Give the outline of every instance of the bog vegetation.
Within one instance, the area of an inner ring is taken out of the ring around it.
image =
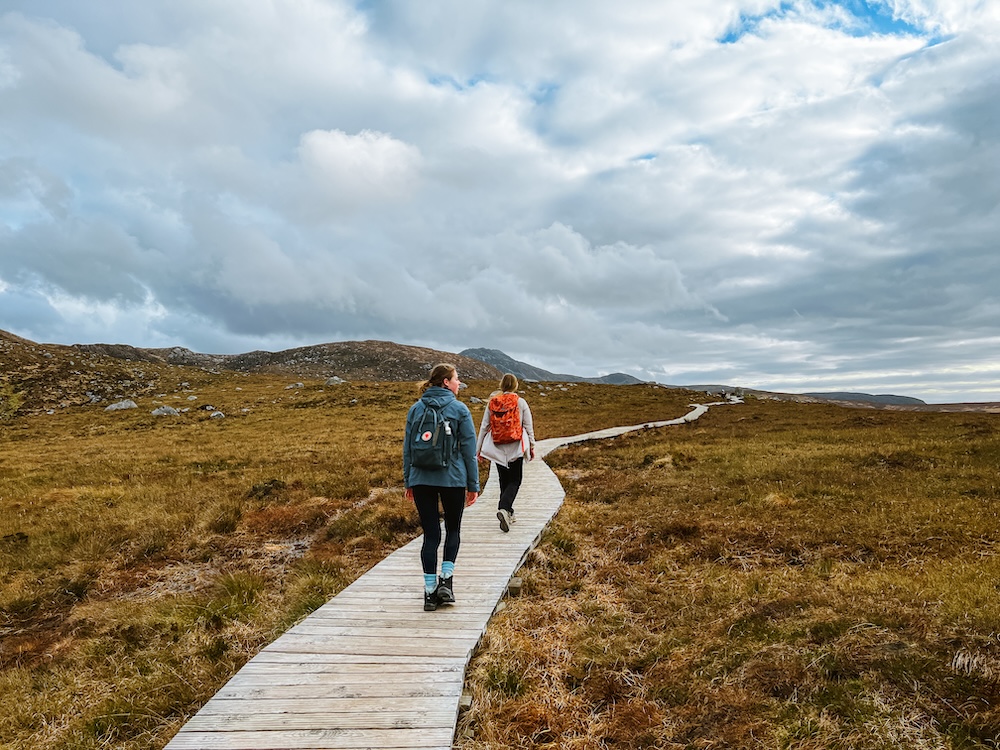
[[[1000,609],[997,506],[1000,429],[997,415],[889,412],[749,399],[743,405],[714,408],[698,422],[563,448],[548,457],[567,489],[566,504],[523,571],[524,593],[495,618],[468,675],[475,702],[460,720],[460,748],[995,748],[1000,730]],[[403,415],[415,396],[414,384],[287,385],[288,379],[172,369],[159,374],[159,392],[141,397],[138,409],[107,413],[100,404],[25,416],[13,407],[19,392],[8,387],[0,431],[0,746],[13,749],[158,748],[257,650],[419,531],[400,484],[399,452]],[[539,439],[677,417],[699,396],[652,386],[528,386]],[[474,381],[461,398],[486,398],[495,383]],[[192,408],[175,418],[150,415],[157,403]]]
[[[714,408],[698,423],[566,447],[547,458],[568,491],[565,505],[523,570],[524,592],[495,617],[469,672],[475,700],[459,727],[475,731],[459,748],[840,748],[850,750],[910,748],[997,748],[1000,735],[1000,530],[998,526],[1000,437],[998,415],[908,413],[750,400],[745,405]]]
[[[155,389],[136,397],[138,409],[108,412],[100,405],[72,405],[27,415],[18,410],[25,391],[7,381],[0,401],[8,410],[0,414],[0,747],[13,749],[158,748],[260,648],[395,549],[419,534],[416,516],[401,487],[400,455],[403,419],[417,392],[413,383],[365,383],[324,386],[321,380],[290,389],[288,378],[144,365],[145,377],[156,381]],[[656,388],[579,385],[568,388],[528,386],[540,439],[684,414],[693,394]],[[496,383],[473,381],[461,398],[486,398]],[[152,416],[159,404],[191,409],[177,416]],[[472,404],[477,421],[483,406]]]

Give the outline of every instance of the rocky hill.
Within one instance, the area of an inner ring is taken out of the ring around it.
[[[0,418],[139,397],[176,389],[182,382],[224,371],[281,375],[298,379],[325,379],[335,376],[347,381],[421,381],[436,363],[445,362],[456,364],[463,379],[498,380],[503,374],[488,364],[458,354],[380,341],[341,342],[302,347],[278,352],[258,351],[234,355],[200,354],[181,347],[155,349],[116,344],[59,345],[39,344],[0,330]]]
[[[582,382],[619,385],[636,384],[644,381],[624,373],[613,373],[602,377],[590,378],[565,374],[557,374],[514,359],[499,350],[484,348],[472,348],[463,350],[460,354],[486,363],[505,373],[512,373],[521,380],[532,381]]]
[[[462,377],[468,379],[493,379],[502,375],[494,367],[463,355],[426,348],[373,340],[319,344],[274,352],[259,351],[230,355],[201,354],[181,347],[167,348],[139,348],[123,345],[92,344],[75,346],[81,351],[107,355],[118,359],[253,373],[258,372],[316,378],[336,376],[346,380],[400,381],[419,380],[425,377],[434,364],[447,361],[457,366]]]

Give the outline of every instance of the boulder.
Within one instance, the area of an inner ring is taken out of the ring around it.
[[[152,415],[157,416],[171,416],[178,415],[181,413],[172,407],[166,405],[155,408],[151,413]]]
[[[115,403],[105,407],[105,411],[113,411],[138,408],[137,404],[134,401],[127,399]]]

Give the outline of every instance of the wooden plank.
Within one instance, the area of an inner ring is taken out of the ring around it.
[[[450,749],[454,732],[453,728],[415,729],[362,730],[350,729],[251,731],[211,732],[202,731],[180,732],[169,745],[173,750],[351,750],[359,748],[377,748],[401,750],[406,748],[441,749]]]
[[[351,713],[390,713],[401,708],[412,712],[423,711],[431,713],[442,710],[442,705],[448,703],[443,696],[415,696],[404,698],[396,696],[368,696],[361,698],[335,698],[318,701],[313,698],[288,698],[284,699],[264,698],[254,700],[252,705],[253,713],[269,714],[292,713],[312,713],[317,712],[330,714]],[[199,712],[198,717],[206,717],[212,715],[229,715],[247,712],[248,703],[243,700],[216,699],[211,701]]]
[[[345,675],[349,674],[364,675],[380,674],[404,676],[414,674],[428,674],[462,672],[465,667],[464,662],[457,657],[448,662],[444,660],[429,661],[420,657],[413,657],[406,661],[390,663],[383,659],[364,661],[352,656],[350,661],[337,659],[320,661],[311,656],[297,659],[283,654],[277,654],[281,659],[264,659],[257,657],[246,664],[238,673],[251,673],[328,674]]]
[[[456,700],[462,691],[462,680],[449,679],[434,683],[411,683],[407,684],[374,682],[363,684],[349,684],[331,683],[315,685],[247,685],[233,684],[233,680],[222,687],[213,700],[245,700],[254,701],[268,699],[278,700],[297,699],[322,700],[342,698],[395,697],[400,699],[453,696]]]
[[[360,637],[345,637],[334,639],[324,638],[307,635],[301,636],[289,634],[267,647],[267,651],[279,651],[302,654],[323,653],[347,653],[363,655],[398,655],[423,656],[429,659],[470,652],[476,645],[479,639],[437,639],[420,642],[405,638],[388,639],[376,636]]]
[[[292,636],[308,635],[328,638],[359,637],[367,636],[380,638],[433,639],[477,638],[484,630],[460,621],[454,624],[443,626],[424,623],[419,627],[407,626],[397,626],[361,621],[353,625],[344,625],[342,620],[317,620],[303,623],[288,631],[287,635]]]
[[[265,687],[283,685],[318,685],[335,683],[346,686],[365,685],[375,680],[385,685],[406,684],[436,685],[448,680],[462,680],[464,670],[396,673],[382,666],[380,671],[376,670],[361,672],[311,672],[307,671],[297,672],[290,671],[287,665],[282,665],[282,669],[266,672],[241,670],[228,681],[227,686],[234,687]]]
[[[464,669],[465,663],[463,656],[454,654],[446,657],[440,657],[431,662],[421,656],[380,655],[376,657],[357,654],[313,654],[300,656],[290,653],[261,651],[250,663],[257,664],[267,663],[274,664],[287,664],[293,667],[305,661],[315,664],[356,665],[382,665],[385,670],[409,669],[422,664],[449,665],[459,665]]]
[[[453,729],[457,719],[457,706],[444,710],[400,710],[397,705],[381,711],[365,710],[363,701],[354,701],[352,706],[338,712],[326,711],[314,702],[310,704],[301,701],[294,704],[286,704],[281,711],[272,711],[266,706],[244,706],[242,711],[234,713],[201,713],[188,722],[188,730],[222,732],[241,731],[347,729],[383,730],[396,729]]]

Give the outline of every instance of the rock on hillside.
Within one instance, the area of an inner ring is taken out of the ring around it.
[[[492,366],[504,373],[508,372],[515,375],[522,380],[572,382],[582,382],[602,384],[635,384],[645,382],[633,376],[623,373],[614,373],[604,376],[593,378],[562,374],[557,374],[514,359],[499,350],[483,348],[474,348],[464,350],[459,354],[479,360]]]

